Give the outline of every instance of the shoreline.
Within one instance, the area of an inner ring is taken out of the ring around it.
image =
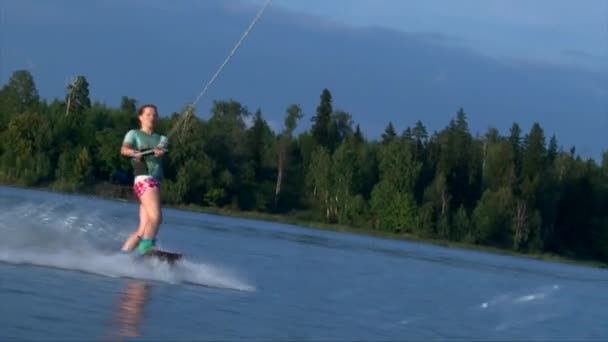
[[[602,269],[608,268],[608,264],[597,260],[572,258],[556,254],[542,253],[523,253],[501,248],[446,240],[427,238],[411,234],[386,232],[363,228],[358,228],[337,224],[331,224],[298,218],[293,216],[252,211],[245,211],[213,207],[206,207],[194,204],[163,204],[163,208],[227,217],[241,218],[259,221],[287,224],[306,228],[353,234],[390,240],[424,244],[452,249],[458,249],[533,260]],[[126,203],[136,203],[135,199],[119,194],[124,193],[131,194],[130,187],[117,185],[109,183],[98,183],[78,189],[67,189],[58,184],[50,184],[42,186],[26,186],[4,182],[0,182],[0,186],[16,189],[40,191],[50,193],[83,196],[88,196],[98,199],[108,200]],[[111,187],[110,191],[100,191],[100,188],[106,188]]]

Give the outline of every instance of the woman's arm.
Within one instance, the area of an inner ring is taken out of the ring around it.
[[[121,146],[120,153],[122,156],[129,157],[134,157],[135,155],[138,151],[133,148],[133,146],[136,142],[134,130],[129,130],[126,134],[124,138]]]
[[[137,153],[137,150],[133,149],[130,144],[126,143],[121,146],[121,150],[120,152],[122,156],[130,157],[134,157],[135,153]]]

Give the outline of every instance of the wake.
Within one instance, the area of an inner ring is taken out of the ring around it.
[[[173,265],[154,258],[137,258],[133,255],[123,254],[118,250],[126,236],[126,232],[119,234],[103,213],[89,212],[85,215],[69,203],[35,205],[29,204],[17,206],[13,208],[4,208],[0,214],[0,262],[16,264],[40,266],[82,272],[116,278],[130,278],[163,282],[173,284],[188,284],[244,291],[255,291],[254,287],[246,283],[230,272],[215,266],[189,260],[185,256]]]
[[[494,330],[499,332],[511,329],[518,330],[523,328],[532,326],[541,327],[545,325],[548,321],[555,320],[564,315],[564,312],[559,312],[566,306],[560,303],[559,294],[563,288],[558,284],[553,284],[549,285],[545,285],[534,288],[504,293],[482,302],[479,306],[480,314],[484,311],[483,319],[487,320],[487,324],[494,327]]]

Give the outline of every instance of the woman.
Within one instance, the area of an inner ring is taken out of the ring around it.
[[[166,151],[168,141],[166,137],[153,132],[154,125],[158,115],[156,105],[146,104],[139,109],[138,116],[140,123],[140,129],[128,131],[124,138],[121,150],[121,155],[131,158],[135,176],[133,188],[135,195],[140,202],[139,212],[140,216],[139,228],[125,241],[122,250],[128,252],[137,247],[139,254],[143,255],[149,253],[155,245],[156,237],[162,218],[160,205],[159,186],[163,177],[162,158]],[[146,155],[141,152],[148,152]]]

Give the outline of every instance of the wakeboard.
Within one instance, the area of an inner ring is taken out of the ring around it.
[[[143,256],[146,257],[153,257],[158,259],[162,261],[166,261],[170,264],[174,263],[178,260],[182,258],[182,254],[178,253],[159,250],[154,250],[147,254]]]

